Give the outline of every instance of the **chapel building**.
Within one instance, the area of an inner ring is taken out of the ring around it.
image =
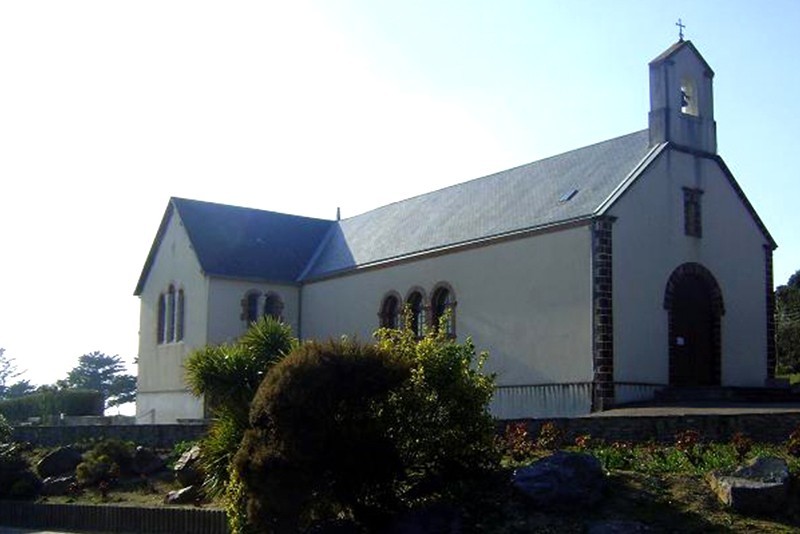
[[[283,320],[301,339],[338,337],[345,334],[368,340],[378,326],[398,327],[404,306],[410,307],[414,329],[421,332],[449,310],[448,333],[460,341],[470,336],[479,350],[489,350],[488,368],[497,374],[497,388],[491,409],[500,418],[575,416],[650,397],[664,387],[766,386],[775,375],[773,312],[772,252],[777,246],[717,151],[713,101],[713,70],[690,41],[679,40],[650,63],[650,111],[647,129],[402,201],[342,220],[324,220],[171,197],[135,290],[141,301],[137,421],[163,423],[205,418],[204,403],[185,388],[183,363],[190,352],[207,344],[231,341],[242,335],[251,322],[264,314]]]

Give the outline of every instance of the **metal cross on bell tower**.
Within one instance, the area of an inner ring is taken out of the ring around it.
[[[679,41],[683,41],[684,40],[684,36],[683,31],[686,26],[683,24],[681,19],[679,18],[675,25],[679,27]]]

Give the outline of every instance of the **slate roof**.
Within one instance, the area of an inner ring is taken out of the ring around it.
[[[213,276],[253,279],[285,283],[295,283],[334,221],[317,219],[273,212],[173,197],[170,201],[134,294],[140,295],[169,221],[176,210],[183,223],[203,271]]]
[[[310,266],[302,276],[303,280],[319,278],[355,268],[429,251],[591,217],[645,157],[649,151],[648,130],[637,132],[481,178],[391,204],[342,221],[332,227]],[[578,190],[569,201],[559,201],[573,190]]]

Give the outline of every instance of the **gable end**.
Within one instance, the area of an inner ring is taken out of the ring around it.
[[[139,297],[142,293],[157,253],[165,234],[175,209],[171,198],[170,199],[152,244],[136,286],[133,295]]]

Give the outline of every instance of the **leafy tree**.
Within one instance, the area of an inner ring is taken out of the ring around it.
[[[779,373],[795,373],[800,372],[800,269],[789,278],[787,285],[779,286],[776,290],[776,312],[775,316],[776,338],[776,347]]]
[[[9,390],[12,387],[17,385],[11,381],[24,373],[18,370],[13,358],[6,356],[4,348],[0,348],[0,399],[2,399],[10,397]],[[14,391],[18,391],[17,387]]]
[[[6,388],[3,396],[8,399],[17,398],[32,394],[36,392],[37,388],[26,379],[15,382]]]
[[[125,364],[118,355],[110,356],[96,351],[91,353],[80,356],[78,365],[69,372],[65,380],[59,381],[58,385],[67,388],[94,390],[98,391],[102,394],[106,407],[117,406],[126,403],[135,401],[136,391],[136,377],[125,373]]]

